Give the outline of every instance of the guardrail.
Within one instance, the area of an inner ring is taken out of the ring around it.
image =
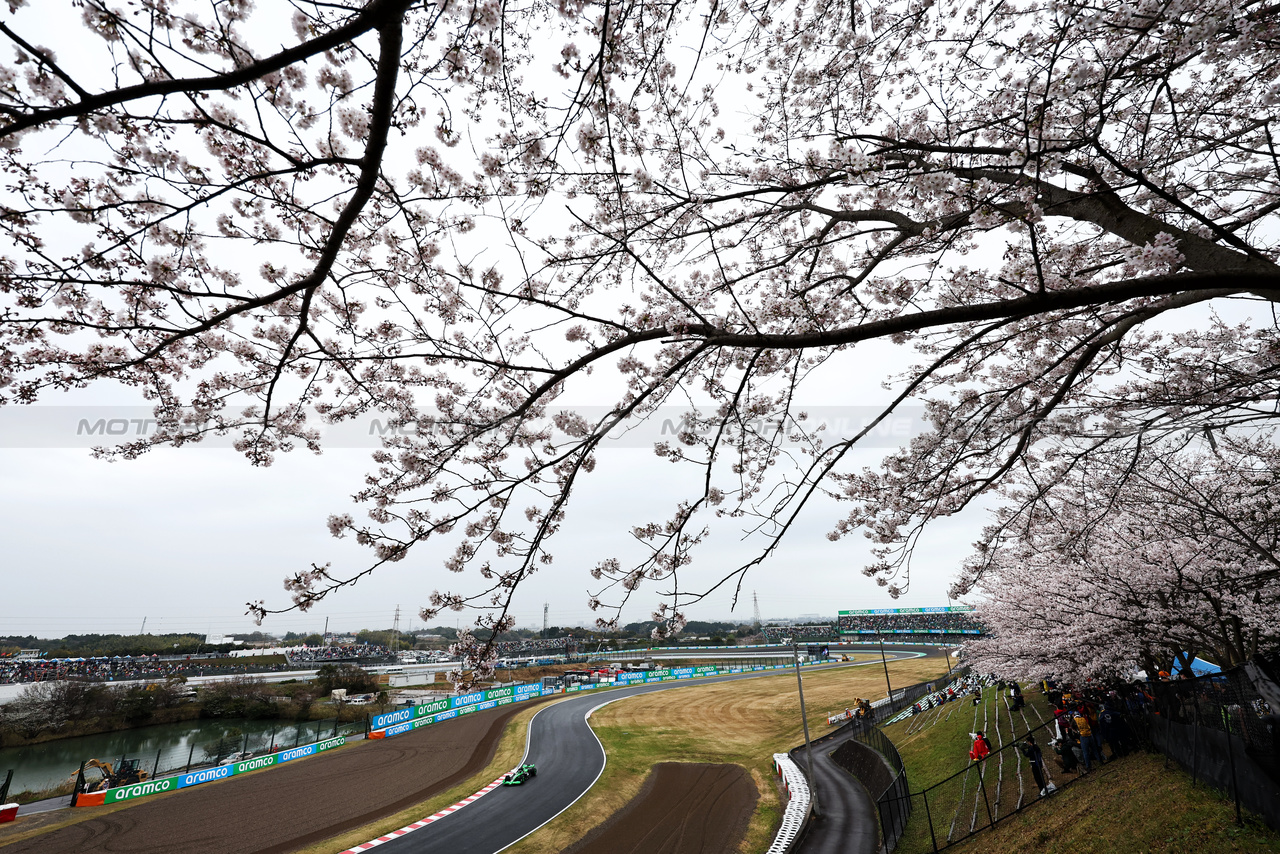
[[[811,799],[809,786],[804,776],[787,753],[774,753],[774,770],[781,779],[788,798],[780,828],[773,843],[767,850],[767,854],[785,854],[791,850],[800,836],[809,818],[811,807]]]

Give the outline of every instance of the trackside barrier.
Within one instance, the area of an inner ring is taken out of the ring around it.
[[[771,845],[767,850],[767,854],[784,854],[790,851],[799,837],[809,816],[811,804],[809,787],[806,780],[789,755],[785,753],[775,753],[773,757],[775,771],[781,779],[782,784],[788,795],[788,799],[779,831]]]
[[[460,716],[538,697],[638,684],[647,684],[740,673],[786,669],[794,666],[790,663],[774,665],[747,665],[730,667],[704,666],[661,669],[620,673],[612,679],[595,684],[577,685],[566,688],[542,688],[538,682],[476,692],[430,702],[375,716],[371,719],[369,738],[374,739],[394,737],[428,725]],[[812,661],[801,666],[811,666],[833,662]]]
[[[310,744],[287,749],[276,753],[244,760],[234,763],[154,780],[148,780],[99,792],[78,794],[75,806],[101,806],[181,789],[265,768],[270,768],[297,759],[317,754],[346,744],[346,736],[339,736]]]
[[[792,648],[792,644],[774,643],[759,644],[729,645],[694,645],[638,648],[609,651],[601,655],[616,655],[628,653],[661,652],[679,652],[693,650],[715,650],[722,651],[768,649],[777,648],[788,650]],[[900,641],[892,639],[885,642],[895,646],[939,646],[935,641]],[[868,638],[860,638],[855,634],[844,634],[839,640],[829,640],[828,643],[846,644],[868,640]],[[910,632],[902,631],[903,635],[915,635],[928,634],[923,632]],[[961,634],[959,631],[948,634]],[[880,634],[873,632],[869,634]]]

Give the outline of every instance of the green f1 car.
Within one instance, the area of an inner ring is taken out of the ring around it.
[[[519,785],[536,776],[536,766],[531,763],[521,765],[503,778],[503,785]]]

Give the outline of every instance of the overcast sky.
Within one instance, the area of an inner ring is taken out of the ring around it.
[[[276,609],[290,604],[281,580],[291,572],[329,561],[340,575],[360,570],[371,558],[367,550],[328,535],[327,515],[344,511],[363,519],[348,497],[360,488],[375,444],[361,424],[335,438],[320,457],[303,450],[282,456],[270,469],[254,468],[230,448],[160,449],[137,461],[109,463],[92,459],[87,447],[103,440],[74,433],[81,420],[126,422],[147,416],[143,402],[129,389],[103,385],[70,394],[47,394],[37,407],[0,409],[0,532],[3,536],[0,633],[51,637],[78,632],[138,632],[182,631],[224,633],[254,630],[244,603],[260,599]],[[690,619],[752,619],[752,593],[758,595],[762,617],[832,616],[844,608],[932,606],[946,604],[945,588],[983,522],[980,512],[936,525],[918,549],[910,594],[896,601],[859,572],[869,558],[862,538],[831,542],[825,538],[841,511],[831,502],[814,504],[777,554],[747,577],[735,610],[731,590],[722,590],[687,611]],[[676,488],[682,474],[653,456],[653,431],[601,452],[597,469],[578,489],[566,523],[551,545],[557,560],[526,582],[517,600],[517,626],[541,627],[545,602],[553,625],[591,624],[595,615],[587,608],[589,569],[603,557],[637,555],[629,530],[635,524],[666,519],[672,505],[689,494]],[[479,578],[451,575],[441,568],[449,543],[418,546],[408,560],[385,568],[307,613],[271,616],[261,628],[273,632],[322,630],[327,616],[334,631],[389,627],[399,605],[402,628],[422,627],[415,616],[434,588],[474,592]],[[881,341],[861,347],[825,368],[825,377],[804,386],[803,405],[858,418],[889,397],[880,381],[913,363],[913,351]],[[706,583],[755,555],[730,526],[723,527],[697,553],[697,564],[684,581]],[[29,34],[57,49],[64,64],[87,66],[103,45],[92,39],[89,51],[74,50],[61,19],[31,6],[15,18]],[[894,430],[850,462],[873,466],[892,444],[905,440],[910,433]],[[660,585],[637,597],[623,615],[624,621],[648,620]],[[611,406],[616,396],[592,392],[588,380],[571,404]],[[284,19],[260,30],[269,42],[287,31]],[[442,622],[470,622],[471,614],[449,615]],[[738,117],[749,126],[753,117],[744,110]],[[284,14],[283,4],[262,14]]]
[[[254,468],[231,448],[162,448],[139,460],[109,463],[93,459],[86,448],[103,437],[75,436],[68,426],[86,418],[138,418],[140,401],[128,390],[103,385],[87,391],[47,397],[41,407],[0,409],[4,594],[0,598],[0,634],[61,635],[78,632],[137,632],[146,618],[146,631],[234,632],[255,628],[244,612],[248,600],[264,599],[271,608],[290,604],[281,582],[287,573],[328,561],[340,572],[362,569],[370,557],[364,548],[330,537],[324,521],[331,512],[362,514],[349,498],[360,486],[375,442],[358,429],[337,437],[336,443],[362,447],[331,447],[318,456],[304,450],[281,456],[271,468]],[[815,505],[773,558],[747,576],[741,602],[731,611],[732,591],[722,590],[687,611],[691,619],[752,619],[752,593],[758,595],[763,618],[829,615],[846,608],[946,605],[946,585],[983,521],[980,513],[935,525],[916,557],[911,592],[896,602],[859,571],[868,558],[862,538],[831,542],[824,536],[841,513],[839,505],[829,502]],[[518,598],[517,625],[541,628],[544,602],[553,625],[591,624],[594,616],[587,606],[588,569],[603,557],[634,554],[630,526],[658,518],[678,499],[679,469],[657,460],[644,433],[600,454],[599,466],[576,493],[568,521],[554,541],[555,562],[527,581]],[[473,591],[477,578],[449,574],[441,567],[447,544],[418,546],[408,560],[385,568],[309,612],[270,616],[265,631],[320,631],[329,617],[332,631],[389,627],[399,605],[402,628],[422,627],[415,614],[434,588]],[[807,403],[856,414],[882,398],[881,373],[861,366],[909,363],[909,353],[883,343],[879,352],[867,347],[833,369],[840,383],[816,383],[823,393]],[[705,583],[754,554],[731,526],[716,530],[685,581]],[[624,621],[646,620],[657,598],[647,593],[624,612]],[[873,465],[887,448],[863,451],[857,465]],[[449,614],[438,622],[469,621],[470,616]],[[901,435],[877,443],[895,444]]]

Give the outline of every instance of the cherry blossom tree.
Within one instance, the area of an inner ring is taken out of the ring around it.
[[[874,6],[805,0],[784,3],[440,0],[270,4],[254,11],[249,0],[74,2],[80,26],[12,0],[0,33],[17,57],[0,68],[0,138],[6,182],[0,217],[0,405],[31,403],[54,391],[108,379],[138,388],[156,405],[157,433],[104,453],[127,456],[224,432],[258,465],[296,446],[319,447],[317,426],[383,410],[396,426],[359,496],[366,515],[335,514],[329,527],[374,549],[372,565],[351,573],[315,565],[287,581],[301,608],[432,538],[451,538],[450,571],[476,570],[481,588],[436,593],[427,609],[482,607],[481,627],[503,630],[514,590],[546,562],[575,490],[610,432],[676,403],[689,409],[679,441],[656,446],[661,458],[697,468],[699,485],[660,520],[637,520],[630,533],[648,548],[638,563],[600,555],[590,604],[620,608],[639,584],[659,582],[672,592],[656,616],[678,629],[683,605],[708,591],[680,589],[677,577],[717,517],[736,520],[760,541],[758,556],[720,581],[739,586],[821,494],[851,502],[831,537],[866,533],[878,550],[869,572],[896,594],[908,587],[910,554],[928,524],[1062,452],[1081,457],[1182,430],[1243,430],[1274,417],[1277,334],[1271,307],[1280,289],[1274,233],[1280,193],[1273,129],[1280,95],[1276,8],[1255,2],[896,0]],[[893,376],[881,420],[910,403],[926,405],[931,429],[873,471],[848,462],[863,435],[830,440],[795,401],[860,366],[858,343],[881,339],[913,347],[920,363]],[[588,381],[611,399],[591,420],[557,404]]]
[[[1055,675],[1071,678],[1129,676],[1139,666],[1154,674],[1178,661],[1186,668],[1197,654],[1228,668],[1280,644],[1280,505],[1276,447],[1269,437],[1265,441],[1224,439],[1219,450],[1146,448],[1136,457],[1114,453],[1107,466],[1096,456],[1063,472],[1052,484],[1023,482],[1023,490],[1008,489],[1014,500],[1000,510],[965,570],[957,594],[977,587],[983,595],[977,612],[989,635],[968,647],[976,667],[990,672],[1036,678]]]

